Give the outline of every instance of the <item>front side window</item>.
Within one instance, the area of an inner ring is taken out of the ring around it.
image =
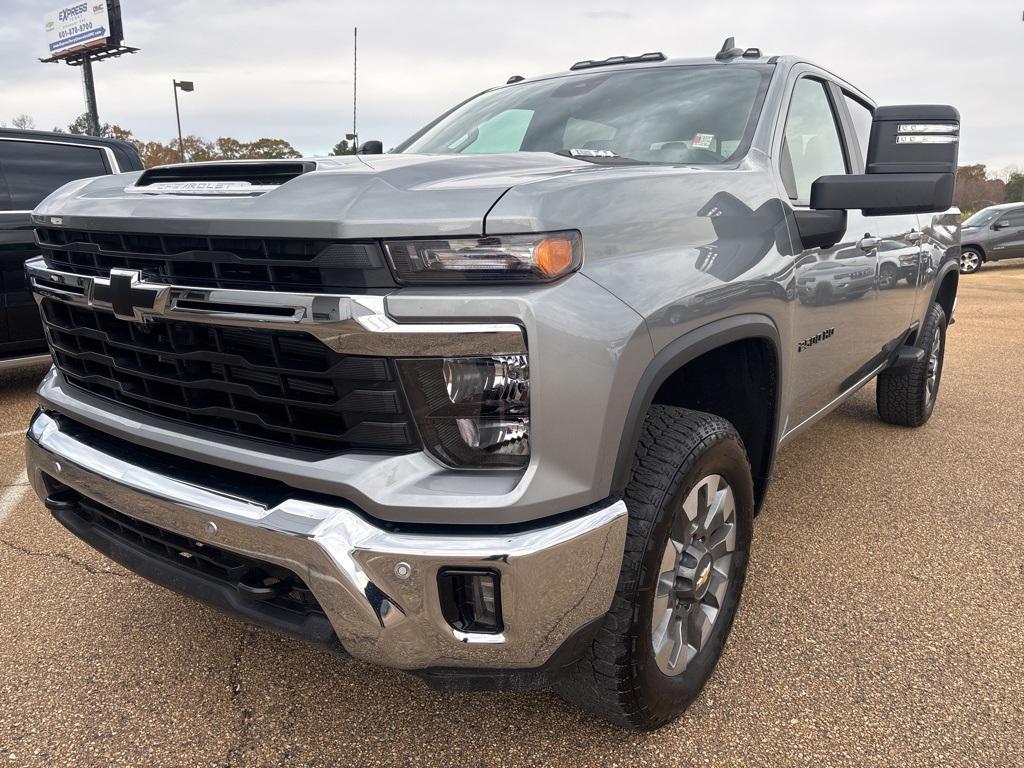
[[[873,121],[873,110],[865,104],[844,92],[844,97],[854,128],[857,141],[861,151],[861,156],[865,164],[867,159],[871,128]],[[862,167],[857,171],[862,174],[866,169]]]
[[[985,226],[993,222],[1000,214],[1000,210],[982,209],[962,222],[962,226],[980,227]]]
[[[815,180],[824,175],[840,175],[848,173],[837,123],[823,82],[803,77],[797,83],[793,93],[785,126],[781,162],[781,173],[790,199],[806,202],[810,197],[811,186]]]
[[[12,140],[0,140],[0,173],[5,179],[12,210],[31,210],[49,194],[71,180],[109,174],[102,150],[98,148],[32,141]]]
[[[646,67],[633,70],[595,71],[500,88],[481,95],[464,104],[397,148],[400,153],[450,154],[477,152],[553,152],[572,155],[572,150],[596,150],[643,163],[720,164],[740,155],[747,147],[773,67],[764,65]]]

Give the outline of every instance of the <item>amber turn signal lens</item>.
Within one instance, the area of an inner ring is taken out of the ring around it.
[[[549,238],[540,242],[536,249],[536,266],[546,277],[554,277],[562,274],[569,270],[573,263],[573,246],[572,241],[566,238]]]

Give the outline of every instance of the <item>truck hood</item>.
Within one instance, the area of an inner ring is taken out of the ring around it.
[[[47,197],[34,211],[35,222],[84,229],[189,234],[337,238],[365,238],[483,234],[485,214],[512,187],[555,177],[606,172],[612,168],[549,153],[512,153],[484,155],[405,155],[351,156],[311,160],[316,167],[264,193],[252,196],[237,196],[146,193],[134,186],[143,173],[121,174],[71,182]],[[200,167],[215,174],[222,167],[236,171],[245,161],[175,166],[186,171]]]

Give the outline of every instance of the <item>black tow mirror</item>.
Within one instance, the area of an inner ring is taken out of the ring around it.
[[[952,206],[958,157],[960,121],[956,108],[940,105],[878,107],[872,125],[865,174],[821,177],[812,184],[810,206],[818,210],[840,210],[861,209],[865,215],[884,215],[943,212]]]
[[[359,147],[358,154],[375,155],[383,154],[383,145],[381,141],[377,140],[370,140],[365,142]]]

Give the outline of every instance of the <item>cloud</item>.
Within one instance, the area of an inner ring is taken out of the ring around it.
[[[598,8],[580,0],[522,0],[514,5],[461,0],[383,0],[373,4],[317,0],[122,0],[126,41],[142,52],[94,66],[101,119],[128,127],[141,137],[166,140],[176,133],[171,78],[195,80],[197,91],[180,96],[183,130],[208,137],[231,135],[245,140],[267,135],[287,139],[306,153],[325,153],[352,125],[352,26],[359,25],[359,123],[361,136],[395,144],[458,101],[518,73],[527,76],[563,70],[577,60],[660,50],[671,56],[710,56],[727,36],[735,36],[739,46],[759,46],[768,53],[801,53],[846,78],[882,103],[951,102],[963,113],[963,161],[1024,164],[1024,102],[1019,97],[1019,67],[1013,66],[1022,31],[1019,0],[985,0],[985,45],[964,45],[965,30],[978,28],[978,5],[955,0],[863,0],[855,4],[806,0],[742,1],[682,4],[675,0],[633,0],[625,10]],[[0,29],[0,120],[28,112],[39,127],[65,125],[84,110],[80,69],[37,62],[44,49],[42,15],[54,0],[4,0],[4,25]]]

